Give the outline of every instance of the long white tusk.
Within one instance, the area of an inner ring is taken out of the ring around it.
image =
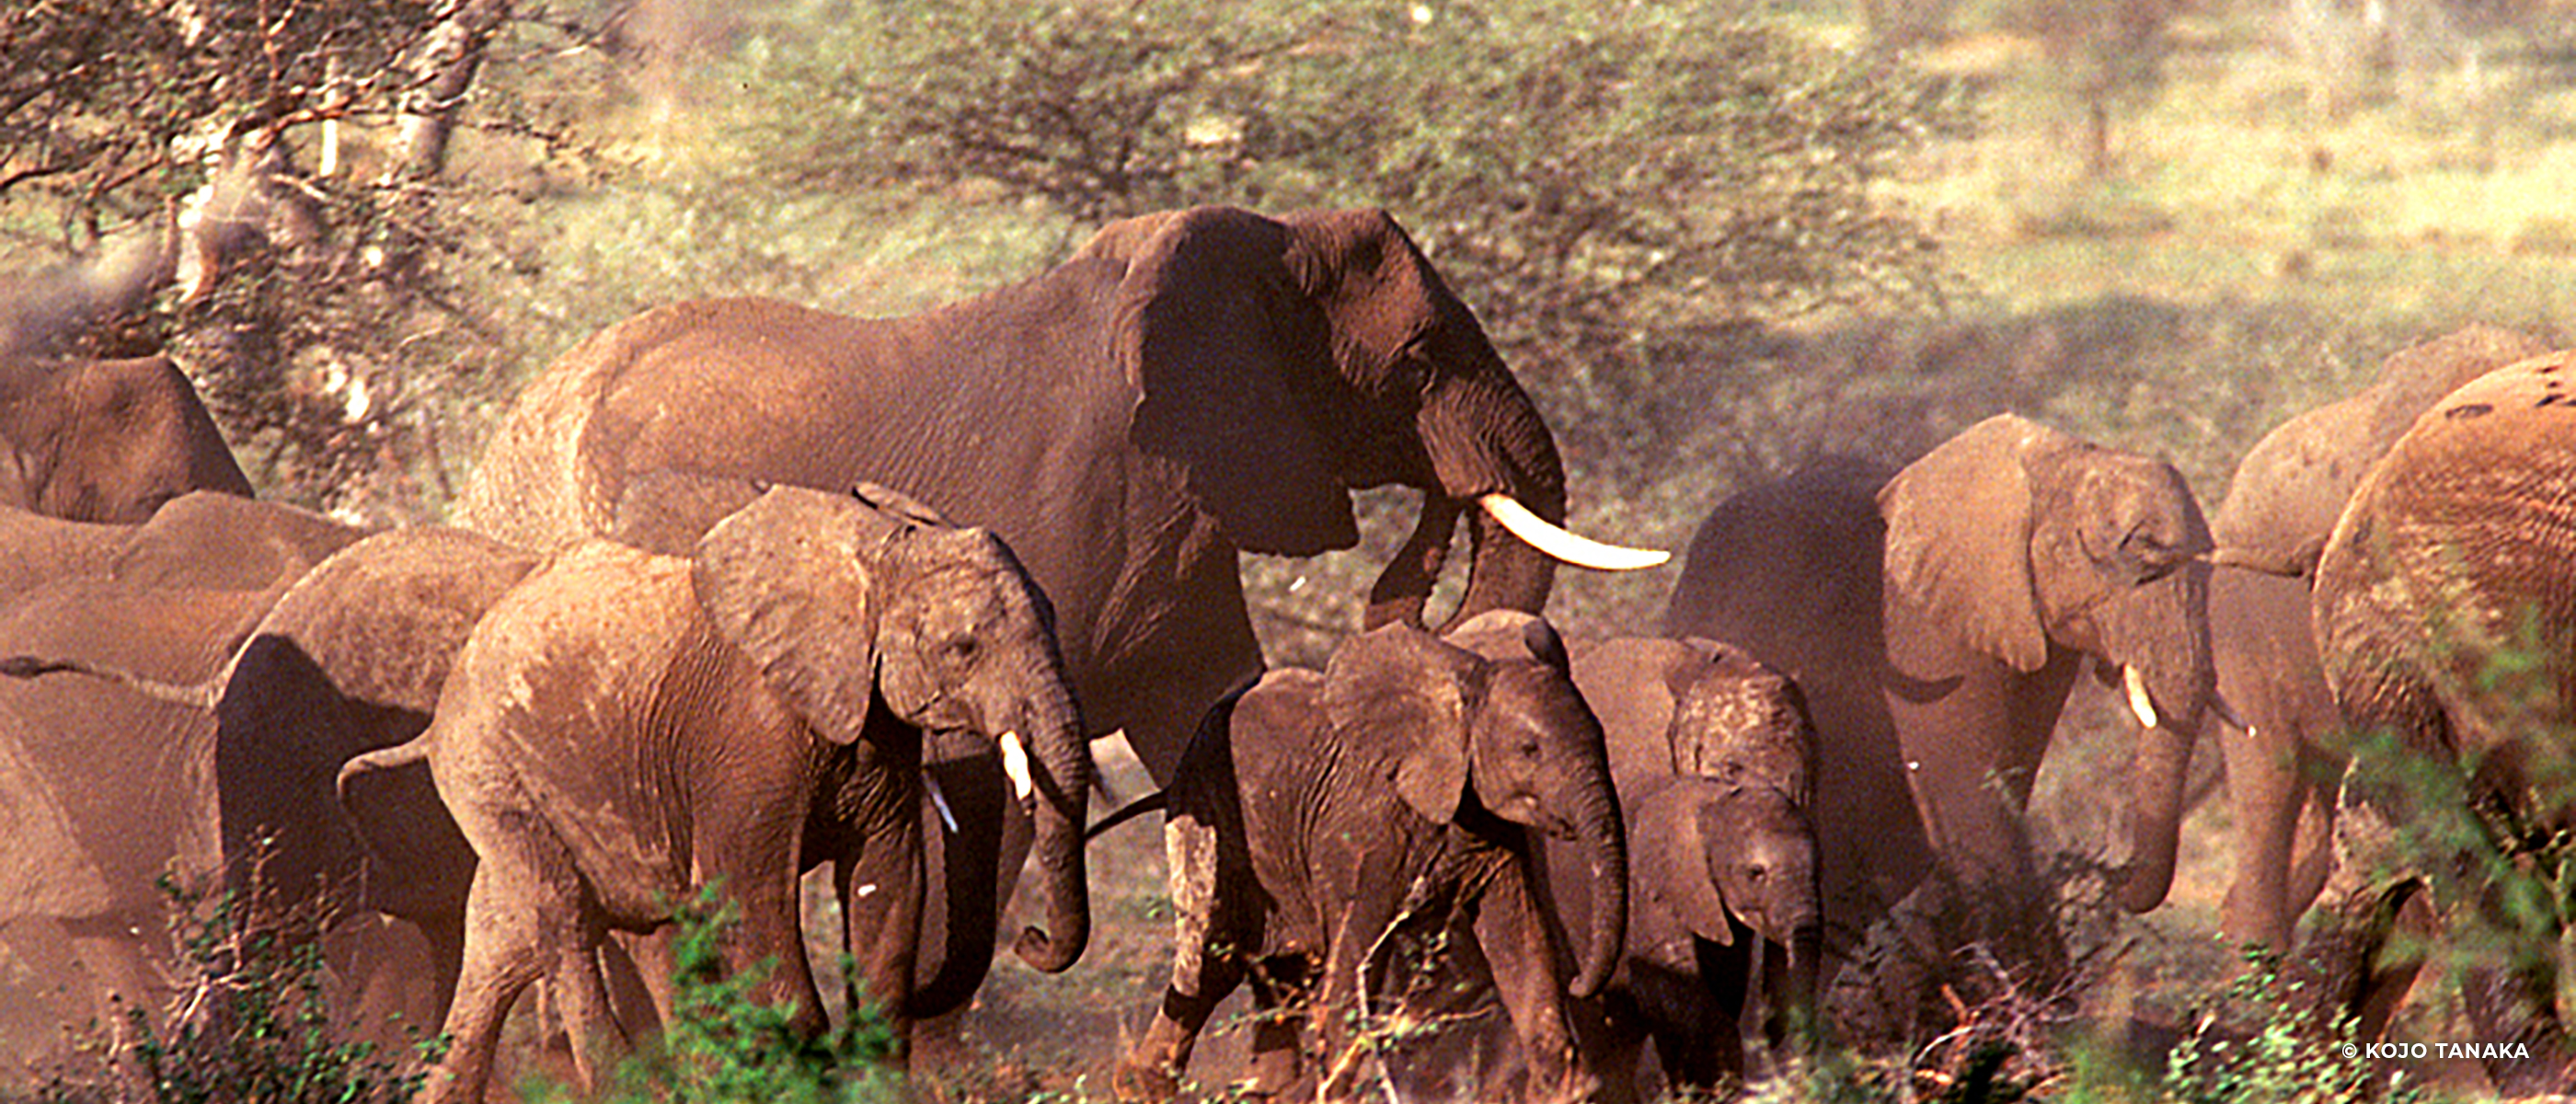
[[[925,791],[939,815],[946,830],[953,835],[959,830],[958,822],[935,775],[925,771],[923,777]]]
[[[1028,801],[1034,793],[1034,784],[1024,743],[1015,731],[1005,733],[999,740],[1004,769],[1012,782],[1019,800]]]
[[[1601,570],[1624,571],[1654,567],[1669,561],[1669,552],[1609,545],[1570,532],[1543,519],[1508,495],[1496,493],[1483,496],[1477,501],[1489,516],[1517,537],[1555,559],[1571,564]]]
[[[2159,727],[2159,717],[2148,691],[2142,670],[2133,665],[2123,667],[2123,684],[2127,702],[2132,713],[2141,724],[2148,728]]]

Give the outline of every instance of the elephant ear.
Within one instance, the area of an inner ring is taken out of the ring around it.
[[[1880,512],[1886,523],[1885,580],[1891,594],[1901,594],[1935,623],[1955,626],[1965,644],[2028,674],[2046,662],[2048,645],[2031,563],[2032,481],[2024,460],[2033,450],[2065,443],[2064,435],[2017,416],[1996,415],[1962,432],[1899,472],[1879,493]]]
[[[699,543],[692,577],[697,597],[721,636],[751,659],[766,681],[824,738],[845,745],[861,735],[874,694],[876,609],[871,596],[887,546],[911,527],[846,495],[792,487],[774,487],[714,526]]]
[[[1712,833],[1714,815],[1723,784],[1708,780],[1675,777],[1648,780],[1628,797],[1627,817],[1632,877],[1649,907],[1666,913],[1670,920],[1699,938],[1724,946],[1732,945],[1734,934],[1724,893],[1711,874],[1712,848],[1724,849],[1730,842]]]
[[[1127,256],[1127,271],[1118,289],[1112,333],[1113,351],[1139,395],[1129,434],[1137,449],[1178,466],[1186,492],[1237,549],[1287,556],[1308,556],[1356,545],[1357,531],[1347,496],[1303,392],[1335,385],[1331,338],[1321,311],[1300,292],[1283,259],[1289,244],[1288,228],[1248,211],[1210,207],[1169,214],[1145,226],[1104,231]],[[1150,229],[1141,244],[1129,239]]]
[[[1321,699],[1326,719],[1346,749],[1382,750],[1390,763],[1393,787],[1406,804],[1428,820],[1446,824],[1455,818],[1468,784],[1469,724],[1481,663],[1477,656],[1410,626],[1395,623],[1353,638],[1336,651],[1327,665]]]

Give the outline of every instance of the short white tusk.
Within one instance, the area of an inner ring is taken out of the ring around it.
[[[939,815],[946,830],[953,835],[959,830],[959,825],[935,775],[925,771],[923,777],[925,791]]]
[[[1030,800],[1035,790],[1027,753],[1023,742],[1016,732],[1006,732],[999,739],[1004,768],[1013,783],[1018,799],[1024,801]]]
[[[1669,552],[1610,545],[1577,535],[1542,519],[1518,501],[1505,494],[1491,493],[1478,499],[1480,507],[1499,524],[1525,542],[1557,560],[1584,567],[1617,571],[1644,569],[1660,565],[1670,560]]]
[[[2123,684],[2127,702],[2132,713],[2141,724],[2148,728],[2158,727],[2160,723],[2159,717],[2148,691],[2142,670],[2133,665],[2123,667]]]

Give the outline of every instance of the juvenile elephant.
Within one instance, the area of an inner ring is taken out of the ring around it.
[[[1763,1036],[1775,1048],[1786,1043],[1789,1023],[1815,1012],[1823,930],[1811,804],[1817,743],[1798,688],[1739,649],[1703,639],[1613,638],[1571,642],[1573,677],[1603,727],[1631,846],[1628,926],[1622,963],[1598,998],[1578,1004],[1576,1019],[1589,1064],[1602,1078],[1604,1100],[1652,1099],[1637,1081],[1642,1047],[1653,1040],[1665,1082],[1674,1090],[1711,1092],[1746,1073],[1741,1039],[1755,977],[1762,982]],[[1589,865],[1560,840],[1541,849],[1540,881],[1553,902],[1553,918],[1572,930],[1585,930],[1594,891]],[[1489,656],[1508,653],[1511,642],[1460,632],[1451,639]]]
[[[861,982],[899,1027],[906,1023],[923,882],[919,820],[923,730],[982,732],[1019,768],[1021,803],[1032,806],[1047,928],[1022,931],[1016,950],[1039,969],[1064,970],[1089,936],[1081,836],[1090,765],[1083,726],[1062,676],[1045,600],[999,539],[878,510],[853,496],[776,487],[715,525],[686,559],[596,540],[563,551],[492,606],[458,654],[429,729],[411,744],[354,758],[340,775],[344,792],[373,774],[423,759],[478,859],[468,900],[464,970],[445,1026],[455,1043],[430,1085],[431,1100],[481,1098],[504,1013],[521,989],[544,976],[574,1034],[578,1076],[589,1082],[611,1029],[595,952],[605,930],[653,931],[700,887],[719,883],[742,909],[725,954],[738,966],[775,959],[756,996],[793,1005],[799,1029],[819,1030],[823,1015],[801,937],[797,877],[810,861],[832,860]]]
[[[2371,384],[2354,395],[2296,415],[2269,431],[2243,458],[2210,527],[2228,562],[2209,569],[2212,646],[2220,694],[2246,725],[2223,727],[2227,784],[2237,837],[2235,872],[2222,908],[2221,930],[2229,940],[2286,949],[2299,918],[2316,898],[2333,868],[2332,836],[2343,757],[2333,748],[2342,725],[2308,630],[2309,579],[2352,489],[2426,409],[2459,386],[2504,364],[2548,351],[2536,339],[2486,326],[2474,326],[2391,354]]]
[[[1121,729],[1158,782],[1166,781],[1206,704],[1263,668],[1239,586],[1238,552],[1307,556],[1357,543],[1349,491],[1392,483],[1423,489],[1426,503],[1411,539],[1372,589],[1369,623],[1419,618],[1463,512],[1475,537],[1459,619],[1490,608],[1541,610],[1553,579],[1549,548],[1602,565],[1660,563],[1661,555],[1618,557],[1563,533],[1565,476],[1549,430],[1475,320],[1403,230],[1382,210],[1306,212],[1277,217],[1206,206],[1114,222],[1060,267],[978,298],[912,317],[864,321],[759,299],[670,305],[612,327],[570,352],[527,388],[489,446],[457,510],[461,524],[538,551],[604,532],[624,486],[639,474],[671,467],[822,488],[874,479],[1009,541],[1057,607],[1067,669],[1097,736]]]
[[[2335,701],[2356,729],[2394,737],[2391,751],[2360,744],[2349,785],[2402,827],[2434,823],[2423,801],[2467,802],[2468,819],[2485,838],[2472,842],[2428,832],[2416,836],[2439,911],[2455,924],[2477,911],[2504,918],[2509,907],[2478,851],[2505,868],[2529,863],[2529,841],[2540,840],[2543,862],[2576,823],[2576,551],[2576,353],[2557,352],[2511,364],[2461,386],[2424,413],[2354,490],[2319,558],[2312,602],[2313,633]],[[2504,925],[2500,959],[2478,963],[2465,975],[2462,998],[2478,1041],[2496,1045],[2480,1055],[2499,1091],[2509,1097],[2562,1092],[2576,1080],[2576,1063],[2559,1006],[2560,918],[2532,931],[2530,916],[2563,917],[2563,891],[2552,885],[2557,899]]]
[[[1408,985],[1438,969],[1439,952],[1416,956],[1464,915],[1475,915],[1474,940],[1503,983],[1502,996],[1539,1094],[1579,1094],[1588,1081],[1573,1052],[1563,999],[1597,993],[1619,960],[1627,910],[1626,847],[1599,727],[1570,680],[1562,644],[1543,620],[1530,622],[1526,659],[1491,660],[1401,623],[1345,641],[1322,671],[1278,670],[1218,704],[1183,758],[1167,794],[1166,839],[1177,919],[1175,964],[1152,1024],[1118,1069],[1122,1097],[1170,1098],[1214,1006],[1249,977],[1262,1018],[1253,1029],[1257,1091],[1280,1092],[1299,1075],[1299,1020],[1312,1025],[1322,1044],[1324,1099],[1353,1097],[1367,1051],[1356,1042],[1361,1014],[1403,1000]],[[1570,986],[1559,968],[1529,875],[1526,828],[1572,841],[1598,887]]]
[[[1821,743],[1816,784],[1819,836],[1829,937],[1842,950],[1942,867],[1941,885],[1908,909],[1937,918],[1948,946],[1983,938],[2008,959],[2052,971],[2064,962],[2021,819],[2032,783],[2070,689],[2090,657],[2123,672],[2130,702],[2146,724],[2134,772],[2138,857],[2119,898],[2134,911],[2159,904],[2170,883],[2191,741],[2213,699],[2204,575],[2181,569],[2213,545],[2184,479],[2169,465],[2088,443],[2013,415],[1999,415],[1973,426],[1894,474],[1860,461],[1819,465],[1721,504],[1699,530],[1666,617],[1666,634],[1728,640],[1789,677],[1804,691]],[[1901,1036],[1938,979],[1891,968],[1871,972],[1877,995],[1846,1011],[1864,1037]],[[1919,968],[1946,970],[1946,954]]]

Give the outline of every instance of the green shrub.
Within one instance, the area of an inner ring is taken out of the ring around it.
[[[275,916],[248,903],[254,897],[186,889],[166,875],[158,883],[171,902],[170,937],[178,953],[179,994],[166,1018],[142,1007],[124,1007],[121,1033],[94,1028],[80,1053],[94,1068],[58,1070],[34,1097],[49,1104],[116,1100],[169,1104],[309,1104],[395,1104],[412,1099],[423,1083],[425,1066],[443,1051],[443,1040],[418,1042],[421,1063],[406,1063],[382,1054],[370,1042],[341,1039],[332,1019],[320,936],[328,918],[318,911],[298,910]]]
[[[596,1099],[613,1104],[854,1104],[900,1099],[898,1079],[883,1068],[882,1061],[896,1052],[896,1037],[882,1016],[854,995],[851,1014],[817,1037],[805,1038],[791,1026],[792,1009],[755,999],[753,990],[776,964],[772,959],[729,974],[720,951],[723,934],[740,919],[736,905],[711,887],[682,911],[674,951],[674,1005],[660,1044],[622,1062],[611,1083]],[[558,1086],[532,1085],[521,1092],[533,1104],[548,1104],[575,1099]],[[844,955],[841,973],[848,980],[855,967]]]

